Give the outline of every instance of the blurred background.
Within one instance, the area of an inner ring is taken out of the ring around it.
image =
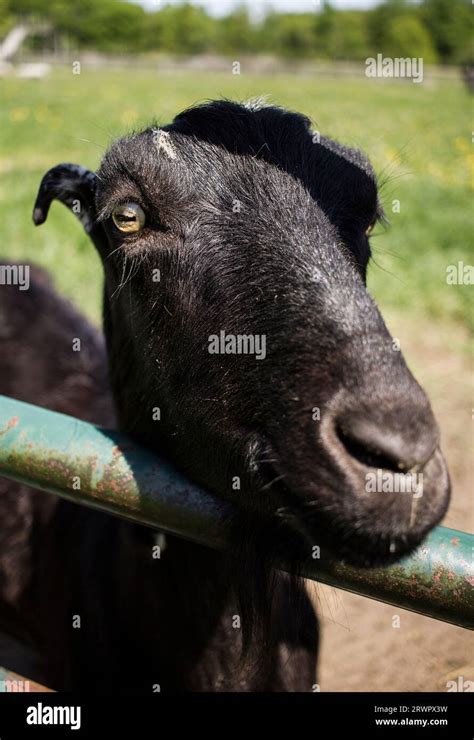
[[[59,288],[95,322],[100,323],[101,266],[87,238],[67,210],[55,203],[46,226],[34,230],[30,216],[39,181],[46,170],[64,160],[96,169],[107,146],[116,137],[156,122],[164,124],[183,108],[210,98],[226,97],[240,100],[262,95],[272,102],[307,114],[318,132],[366,151],[376,170],[389,225],[377,228],[372,239],[373,256],[368,284],[416,377],[429,393],[439,422],[453,481],[453,502],[445,524],[473,532],[472,471],[473,367],[470,340],[473,325],[472,290],[469,274],[474,217],[472,203],[473,128],[472,113],[474,7],[469,0],[374,1],[260,0],[237,4],[230,0],[198,0],[191,2],[96,0],[0,0],[0,255],[45,266]],[[392,628],[393,608],[320,585],[313,591],[324,626],[319,682],[322,690],[446,690],[447,681],[460,675],[472,681],[474,659],[464,630],[401,611],[400,629]],[[423,59],[423,80],[366,76],[366,60],[376,56]]]

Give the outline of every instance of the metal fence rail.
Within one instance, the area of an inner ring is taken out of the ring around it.
[[[224,548],[226,524],[233,515],[233,507],[191,483],[169,463],[137,445],[125,435],[103,429],[64,415],[0,396],[0,475],[61,496],[70,500],[162,530],[214,548]],[[305,577],[468,628],[474,629],[474,535],[438,526],[413,555],[387,568],[359,569],[336,562],[327,563],[316,559],[302,564]]]

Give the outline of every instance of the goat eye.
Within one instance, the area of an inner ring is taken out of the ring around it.
[[[115,225],[121,232],[128,233],[138,232],[142,229],[145,223],[145,214],[142,208],[136,203],[129,202],[120,205],[115,208],[112,213],[112,218]]]

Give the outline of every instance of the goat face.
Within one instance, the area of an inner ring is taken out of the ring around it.
[[[298,529],[306,543],[321,545],[352,562],[371,563],[389,560],[411,550],[444,515],[449,497],[449,476],[439,448],[438,430],[426,396],[409,371],[364,284],[370,250],[367,232],[381,214],[373,169],[361,153],[314,135],[305,117],[271,107],[247,107],[228,102],[217,102],[185,111],[164,129],[149,129],[116,142],[107,153],[96,176],[72,165],[60,165],[45,175],[35,209],[35,222],[41,223],[54,196],[70,206],[80,201],[79,215],[101,254],[105,273],[105,325],[113,386],[121,427],[170,457],[196,480],[247,510]]]

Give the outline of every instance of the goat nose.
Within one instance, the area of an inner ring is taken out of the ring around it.
[[[351,414],[340,419],[337,424],[338,435],[348,454],[367,467],[383,468],[396,471],[406,471],[422,468],[431,457],[438,444],[438,435],[436,423],[429,408],[418,415],[415,425],[410,425],[410,415],[407,420],[407,426],[403,426],[399,417],[405,415],[400,411],[395,415],[377,414],[378,418],[364,414]]]

